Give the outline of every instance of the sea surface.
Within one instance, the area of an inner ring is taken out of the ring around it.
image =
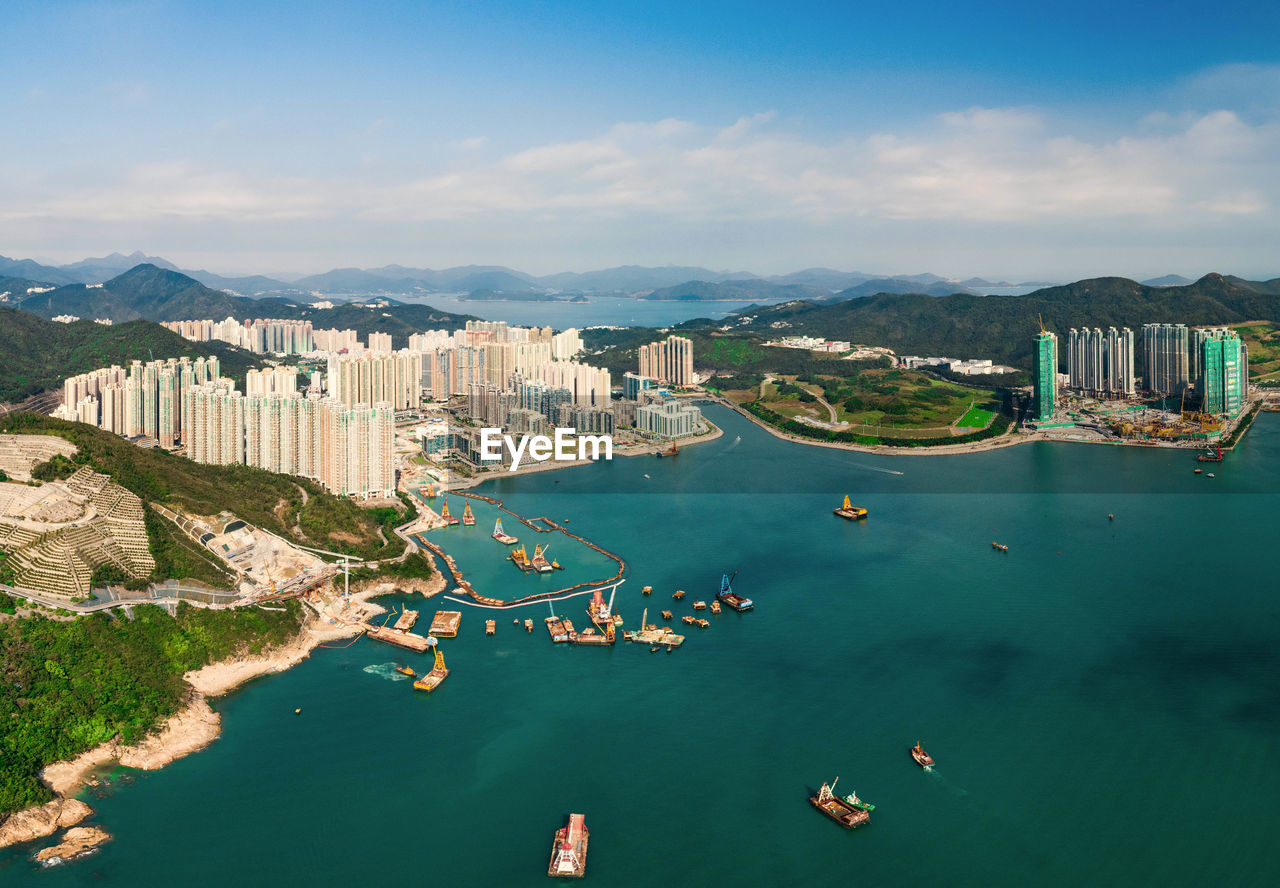
[[[1280,609],[1275,572],[1280,415],[1265,413],[1210,480],[1188,453],[1049,442],[962,456],[874,456],[781,442],[721,407],[706,408],[726,434],[671,459],[635,458],[521,477],[481,488],[524,516],[548,515],[628,562],[615,605],[630,626],[669,607],[687,641],[671,654],[621,642],[613,649],[552,645],[542,624],[548,604],[496,614],[497,636],[484,636],[485,611],[465,606],[460,637],[441,641],[452,674],[435,694],[418,694],[390,668],[397,662],[428,669],[429,659],[363,639],[343,650],[320,650],[293,670],[257,681],[218,703],[225,733],[208,749],[88,799],[113,840],[94,856],[40,871],[25,848],[0,852],[0,885],[11,886],[545,885],[553,832],[580,811],[591,831],[586,884],[628,886],[833,884],[1011,886],[1280,884],[1274,837],[1280,829]],[[612,574],[614,562],[557,533],[537,534],[504,515],[505,528],[529,545],[544,541],[566,570],[545,577],[519,575],[490,534],[495,509],[480,503],[477,527],[435,533],[480,591],[506,598]],[[869,824],[847,832],[809,807],[808,795],[838,776],[837,793],[853,791],[877,805]],[[713,615],[706,631],[679,624],[694,599],[711,599],[723,570],[737,570],[736,590],[756,601],[754,613]],[[871,514],[855,524],[831,515],[846,492]],[[907,754],[918,739],[939,763],[926,773]],[[581,628],[585,598],[555,604]],[[534,618],[532,635],[510,620]]]

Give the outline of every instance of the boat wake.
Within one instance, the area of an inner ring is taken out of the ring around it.
[[[396,672],[396,663],[384,663],[371,665],[364,667],[362,671],[368,674],[374,675],[388,680],[397,681],[410,680],[412,677]]]
[[[877,472],[898,476],[904,475],[904,472],[880,467],[861,464],[854,464],[855,467]]]

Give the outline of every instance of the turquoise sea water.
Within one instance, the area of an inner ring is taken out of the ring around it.
[[[956,457],[878,457],[780,442],[722,408],[707,408],[726,435],[671,459],[639,458],[519,478],[482,488],[524,515],[549,515],[629,562],[616,607],[634,627],[644,606],[689,614],[693,598],[711,599],[722,569],[740,569],[736,589],[757,601],[753,614],[722,613],[671,655],[620,642],[614,649],[552,646],[541,623],[546,604],[517,613],[538,623],[532,636],[499,613],[496,638],[484,637],[485,612],[465,607],[460,637],[442,642],[452,675],[434,695],[415,694],[386,664],[428,660],[365,639],[344,650],[321,650],[295,669],[258,681],[219,703],[225,734],[206,750],[89,801],[114,840],[91,858],[39,871],[22,848],[0,853],[0,883],[7,885],[543,885],[553,832],[571,811],[584,813],[592,835],[587,882],[610,886],[781,885],[852,880],[865,885],[1275,884],[1280,706],[1280,612],[1273,566],[1280,415],[1264,415],[1212,479],[1195,475],[1189,454],[1049,443]],[[507,550],[488,538],[493,511],[481,503],[476,528],[436,534],[480,590],[501,597],[612,573],[612,562],[561,537],[503,523],[526,543],[549,539],[566,572],[526,577],[501,560]],[[810,808],[807,795],[838,774],[840,790],[878,804],[869,825],[845,832]],[[846,491],[872,514],[856,525],[830,515]],[[939,763],[933,774],[916,768],[906,750],[919,739]],[[582,628],[585,598],[556,605]]]

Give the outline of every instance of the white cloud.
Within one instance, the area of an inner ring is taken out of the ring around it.
[[[0,237],[8,237],[30,219],[104,228],[120,223],[166,226],[192,221],[340,224],[359,242],[359,224],[525,225],[529,238],[555,227],[554,241],[595,240],[604,229],[625,240],[629,228],[666,224],[685,230],[702,228],[708,255],[717,252],[721,226],[763,225],[776,232],[779,243],[801,241],[816,229],[837,237],[871,223],[941,227],[970,223],[1021,233],[1029,226],[1086,240],[1119,224],[1129,231],[1208,231],[1242,219],[1274,228],[1280,195],[1280,127],[1274,122],[1249,122],[1234,112],[1154,113],[1134,122],[1129,133],[1105,140],[1069,132],[1051,117],[1030,108],[970,108],[941,115],[916,130],[822,139],[802,135],[769,111],[718,128],[681,120],[620,123],[590,138],[533,145],[490,160],[491,142],[480,136],[453,143],[454,149],[394,177],[377,165],[349,165],[346,175],[322,178],[278,176],[226,170],[191,160],[149,164],[99,178],[92,189],[68,188],[54,171],[36,181],[0,178]]]

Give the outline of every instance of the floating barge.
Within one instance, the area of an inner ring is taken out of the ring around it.
[[[536,545],[534,554],[532,558],[529,562],[533,570],[542,573],[548,573],[554,570],[553,564],[544,556],[545,548],[541,545]]]
[[[581,633],[573,633],[570,639],[573,644],[605,646],[612,645],[616,639],[614,625],[610,623],[604,627],[603,631],[599,633],[595,627],[584,628]]]
[[[419,653],[425,652],[434,645],[431,639],[409,632],[399,631],[393,628],[372,625],[367,628],[366,633],[368,637],[404,648]]]
[[[564,623],[560,618],[552,616],[544,619],[546,625],[551,639],[555,643],[569,642],[569,634],[565,627]]]
[[[585,873],[589,834],[582,814],[570,814],[568,825],[559,829],[555,835],[547,876],[569,878],[582,878]]]
[[[491,636],[495,634],[496,628],[496,620],[487,620],[485,623],[485,629],[486,635]]]
[[[492,535],[493,538],[504,545],[513,545],[518,542],[518,538],[505,533],[502,524],[500,517],[495,522],[495,526]]]
[[[528,633],[532,633],[534,626],[533,619],[525,619],[523,624],[525,629]]]
[[[450,514],[446,496],[443,500],[440,516],[444,521],[447,526],[455,526],[459,524],[459,519]]]
[[[864,508],[852,505],[849,496],[845,495],[842,506],[832,511],[835,515],[850,520],[858,520],[865,519],[868,514],[868,510]]]
[[[866,810],[854,806],[832,793],[837,778],[830,786],[824,782],[816,796],[810,797],[810,803],[828,817],[847,829],[851,829],[869,821],[871,814]]]
[[[744,612],[754,609],[752,600],[739,595],[733,592],[731,584],[733,579],[736,578],[737,571],[731,576],[727,574],[722,575],[722,580],[720,589],[716,596],[718,600],[736,612]]]
[[[414,682],[414,689],[430,693],[440,685],[449,674],[450,670],[446,667],[442,652],[438,648],[435,652],[435,661],[432,669],[420,679]]]
[[[436,611],[430,629],[430,634],[437,637],[455,637],[458,633],[462,613],[455,611]]]
[[[462,518],[462,526],[475,526],[476,520],[470,506],[469,502],[465,504],[464,511]]]
[[[529,572],[535,569],[523,545],[513,548],[508,558],[519,569],[523,572]]]
[[[623,635],[624,641],[666,647],[670,650],[683,644],[685,637],[674,633],[669,627],[659,627],[655,625],[646,625],[647,613],[647,608],[642,615],[641,629],[634,631],[624,630]]]
[[[995,541],[992,542],[992,547],[994,550],[1003,552],[1007,553],[1009,549],[1008,545],[999,543]]]
[[[413,627],[419,616],[419,612],[415,610],[404,610],[393,626],[393,629],[397,631],[407,631]]]

